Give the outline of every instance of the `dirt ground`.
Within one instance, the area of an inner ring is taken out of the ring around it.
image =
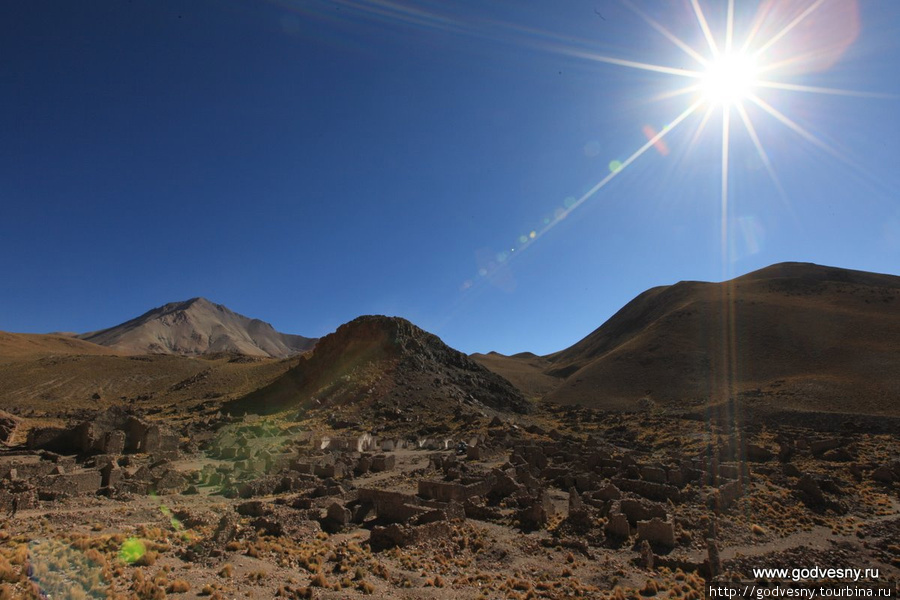
[[[673,464],[674,457],[701,454],[712,445],[727,447],[729,431],[699,421],[666,416],[616,415],[561,408],[528,416],[528,423],[481,424],[490,455],[470,459],[452,450],[401,449],[391,452],[393,467],[379,472],[310,479],[310,486],[288,491],[232,494],[226,486],[202,483],[175,494],[66,495],[5,514],[0,539],[0,598],[565,598],[700,598],[711,578],[751,581],[753,567],[879,569],[879,583],[896,586],[900,570],[900,497],[896,483],[879,481],[875,469],[897,458],[898,435],[837,434],[846,453],[819,454],[835,433],[756,426],[740,431],[742,443],[768,450],[773,454],[734,463],[747,474],[739,496],[726,506],[714,506],[715,486],[699,480],[682,486],[676,500],[652,501],[626,490],[619,499],[582,508],[572,494],[592,503],[596,492],[559,484],[571,473],[581,472],[579,449],[601,447],[614,458],[637,467]],[[537,448],[549,458],[546,466],[530,468],[544,504],[536,527],[523,524],[523,496],[469,498],[465,518],[447,517],[433,535],[382,549],[369,544],[374,531],[387,524],[380,517],[336,524],[329,520],[333,503],[353,509],[361,490],[371,489],[402,493],[414,499],[419,481],[475,481],[494,473],[518,473],[520,482],[530,478],[520,461],[523,448]],[[626,537],[612,535],[608,525],[619,505],[629,499],[663,511],[675,537],[673,544],[645,544],[633,531]],[[234,467],[234,459],[218,459],[211,443],[193,455],[185,454],[168,465],[186,475]],[[719,549],[722,566],[710,571],[709,540]],[[633,480],[596,475],[599,487]],[[791,439],[793,456],[774,456]],[[325,460],[330,452],[312,448],[309,456]],[[247,481],[263,480],[274,473],[261,471]]]

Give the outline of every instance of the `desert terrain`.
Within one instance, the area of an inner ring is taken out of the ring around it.
[[[488,353],[466,356],[401,317],[361,316],[319,340],[287,335],[206,300],[168,304],[122,325],[89,334],[0,334],[0,598],[448,598],[453,599],[706,598],[712,584],[744,582],[764,589],[791,576],[755,575],[754,568],[874,569],[863,582],[897,593],[900,574],[900,277],[787,262],[723,283],[683,282],[646,291],[574,346],[546,356]],[[847,584],[843,576],[821,585]]]

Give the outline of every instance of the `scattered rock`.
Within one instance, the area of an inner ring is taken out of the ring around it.
[[[650,543],[647,539],[642,539],[639,550],[640,554],[638,564],[640,568],[647,570],[652,570],[654,566],[654,555]]]
[[[7,412],[0,410],[0,444],[9,444],[21,423],[21,419]]]
[[[797,491],[802,501],[810,507],[819,507],[824,506],[826,499],[821,489],[816,481],[808,474],[804,474],[799,480],[797,484]]]

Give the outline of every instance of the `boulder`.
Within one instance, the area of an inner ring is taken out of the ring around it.
[[[584,510],[584,503],[581,498],[576,488],[573,487],[569,489],[568,508],[570,514],[575,511]]]
[[[844,442],[839,438],[830,438],[826,439],[818,440],[809,443],[810,452],[815,456],[821,456],[827,451],[841,447]]]
[[[639,549],[640,556],[638,562],[639,567],[646,570],[652,570],[654,566],[654,554],[651,546],[648,540],[645,539],[641,541]]]
[[[9,445],[21,422],[21,419],[7,412],[0,410],[0,444]]]
[[[640,475],[643,480],[649,481],[655,483],[660,483],[664,484],[667,483],[668,478],[665,470],[661,468],[648,466],[640,467]]]
[[[327,512],[322,524],[326,530],[337,531],[349,525],[352,519],[352,514],[349,509],[337,502],[332,502],[328,507]]]
[[[855,458],[848,449],[841,447],[836,449],[828,450],[822,454],[822,459],[831,462],[849,462],[854,460]]]
[[[766,448],[756,444],[747,444],[745,448],[747,460],[751,462],[767,462],[774,459],[775,454]]]
[[[890,465],[881,465],[874,469],[871,475],[873,480],[883,483],[892,483],[898,480],[898,472],[893,469]]]
[[[802,501],[808,506],[813,507],[821,507],[826,503],[826,499],[818,483],[808,474],[804,474],[799,480],[797,484],[797,493]]]
[[[182,492],[190,483],[184,475],[172,469],[167,469],[154,483],[153,487],[158,494],[177,494]]]
[[[231,512],[227,512],[221,518],[215,530],[210,539],[215,548],[223,548],[229,542],[237,538],[240,531],[240,526],[237,516]]]
[[[263,501],[256,500],[240,503],[235,509],[237,513],[243,516],[256,517],[265,516],[272,513],[272,507]]]
[[[793,464],[788,462],[783,464],[782,471],[786,476],[800,478],[803,474],[801,470]]]

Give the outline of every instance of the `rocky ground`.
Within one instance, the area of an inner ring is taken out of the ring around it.
[[[437,429],[406,418],[402,428],[385,427],[375,435],[326,411],[239,418],[212,412],[161,422],[129,411],[111,410],[61,428],[32,428],[25,443],[0,452],[0,598],[600,598],[701,598],[710,580],[752,580],[752,567],[878,568],[880,582],[896,586],[900,572],[900,471],[898,435],[859,432],[849,424],[831,431],[759,424],[723,427],[707,421],[662,414],[613,414],[581,408],[546,406],[526,415],[449,418]]]

